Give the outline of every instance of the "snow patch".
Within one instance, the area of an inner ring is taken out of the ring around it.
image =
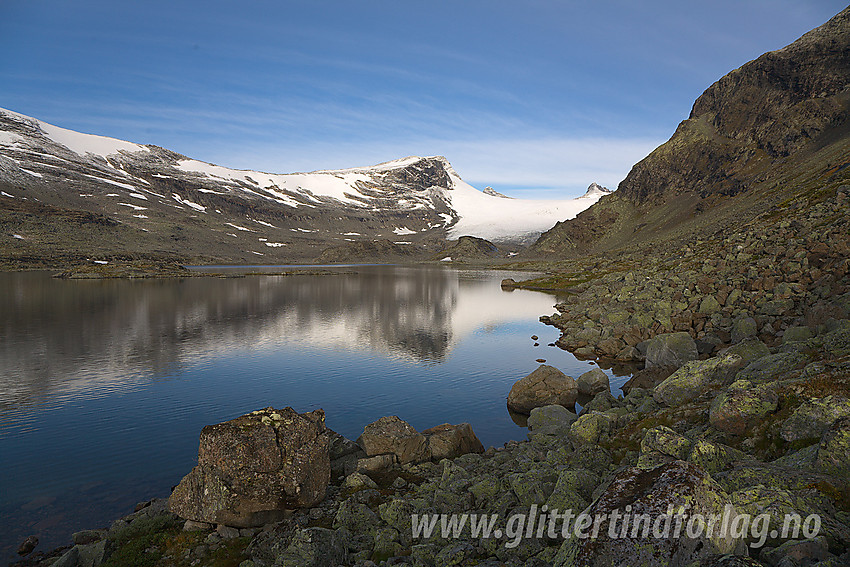
[[[397,227],[392,231],[397,235],[402,236],[407,235],[416,234],[416,231],[411,230],[406,227]]]
[[[11,236],[15,239],[23,240],[24,238],[24,237],[18,234],[14,234]]]
[[[35,119],[29,119],[36,123],[48,138],[69,149],[79,155],[94,154],[105,158],[107,155],[116,154],[122,151],[133,152],[147,152],[150,148],[137,144],[107,137],[77,132],[58,127]]]
[[[105,178],[87,174],[83,174],[84,176],[107,183],[121,188],[133,191],[137,190],[135,186],[119,182]]]
[[[140,211],[147,210],[147,208],[128,203],[119,203],[119,205],[129,207],[136,211]]]
[[[452,260],[453,259],[449,256],[443,258],[439,261],[444,262],[451,262]]]
[[[193,209],[197,210],[201,212],[205,212],[207,208],[198,204],[183,198],[176,194],[172,194],[172,198],[182,205],[186,205]]]
[[[286,243],[274,242],[265,242],[265,245],[269,247],[276,248],[288,245]]]
[[[130,193],[129,196],[135,198],[145,200],[147,200],[147,196],[144,195],[139,193]]]
[[[253,232],[255,232],[253,230],[231,223],[227,222],[229,223],[225,223],[225,224],[234,228],[240,231]]]

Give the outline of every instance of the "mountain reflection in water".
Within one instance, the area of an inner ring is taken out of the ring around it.
[[[0,563],[26,535],[39,534],[42,548],[64,544],[72,531],[102,526],[129,512],[137,501],[164,495],[194,465],[200,428],[262,407],[290,405],[300,412],[323,407],[330,427],[353,439],[367,423],[385,415],[398,415],[420,429],[446,422],[470,422],[486,447],[525,437],[525,430],[512,423],[504,402],[513,382],[532,371],[541,357],[574,377],[590,368],[562,350],[545,346],[557,338],[557,330],[539,323],[538,316],[552,313],[555,296],[523,290],[503,292],[498,281],[518,274],[415,267],[337,267],[336,275],[250,276],[242,278],[187,278],[183,280],[55,280],[45,273],[0,273],[0,451],[4,465],[0,493]],[[539,335],[541,345],[534,348],[530,335]]]

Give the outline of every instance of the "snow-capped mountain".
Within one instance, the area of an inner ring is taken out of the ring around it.
[[[262,263],[314,259],[325,248],[359,242],[381,240],[425,250],[439,248],[439,243],[468,234],[498,242],[528,242],[559,221],[571,218],[594,203],[606,190],[598,188],[577,199],[551,200],[508,199],[494,191],[483,192],[464,182],[444,157],[408,157],[368,167],[284,174],[237,170],[194,160],[163,148],[71,131],[0,108],[0,209],[6,209],[8,230],[18,246],[50,245],[50,235],[35,229],[31,220],[15,226],[10,210],[46,215],[59,225],[69,211],[99,215],[97,225],[116,227],[110,240],[113,254],[122,239],[129,253],[167,250],[178,256],[221,258]],[[74,247],[66,242],[53,243],[70,251]],[[44,209],[39,213],[31,209],[37,204]],[[68,237],[77,238],[71,226]]]

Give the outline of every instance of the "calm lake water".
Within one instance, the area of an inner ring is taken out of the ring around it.
[[[504,401],[512,384],[538,366],[537,357],[575,377],[593,366],[547,344],[558,338],[557,330],[539,323],[538,316],[552,313],[556,297],[538,292],[500,290],[499,281],[511,273],[455,270],[441,267],[358,266],[323,276],[253,276],[227,279],[63,281],[44,273],[0,274],[0,561],[11,561],[15,547],[28,535],[38,534],[42,551],[69,542],[72,531],[103,526],[131,511],[136,502],[167,494],[196,463],[199,429],[260,408],[291,406],[300,411],[324,408],[328,426],[353,439],[369,423],[385,415],[398,415],[420,429],[447,422],[470,422],[485,446],[524,439],[527,433],[509,417]],[[628,376],[611,377],[615,391]],[[530,335],[538,335],[540,346],[534,348]]]

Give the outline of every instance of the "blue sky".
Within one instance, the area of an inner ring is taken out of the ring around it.
[[[516,196],[553,197],[579,195],[592,180],[614,188],[634,163],[670,136],[702,91],[725,73],[769,50],[780,48],[845,8],[845,3],[826,0],[722,0],[714,2],[658,1],[433,0],[428,2],[358,0],[147,2],[40,0],[0,0],[0,106],[68,128],[166,147],[197,159],[232,167],[284,172],[367,165],[409,155],[446,155],[463,178],[479,188],[489,185]]]

